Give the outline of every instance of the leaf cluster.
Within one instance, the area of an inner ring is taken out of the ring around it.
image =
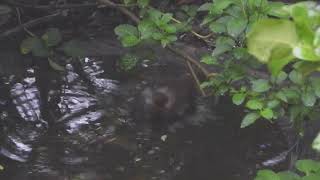
[[[277,173],[270,170],[262,170],[258,171],[257,175],[254,180],[316,180],[320,179],[320,162],[312,160],[306,160],[300,160],[296,162],[295,167],[299,172],[299,174],[294,172],[290,171],[285,171],[279,172]],[[302,175],[298,175],[300,174],[304,174]]]

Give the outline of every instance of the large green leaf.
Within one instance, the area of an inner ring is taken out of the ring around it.
[[[257,177],[253,180],[280,180],[280,178],[277,174],[270,170],[260,170],[259,172],[258,170]]]
[[[313,172],[318,172],[320,169],[320,162],[314,161],[315,160],[310,160],[306,159],[308,160],[298,160],[295,165],[298,170],[307,174],[307,175]]]
[[[296,32],[296,28],[293,22],[288,20],[272,19],[264,19],[259,21],[254,24],[251,30],[247,35],[247,42],[248,52],[256,57],[260,62],[265,63],[271,63],[269,67],[273,73],[277,73],[284,66],[288,63],[294,58],[292,54],[292,48],[296,46],[298,41],[298,36]],[[282,62],[276,62],[280,60]]]
[[[156,28],[153,22],[149,20],[144,20],[140,22],[138,26],[138,29],[140,33],[141,37],[141,39],[147,39],[153,36],[151,35],[156,32]]]
[[[77,40],[71,40],[67,42],[66,42],[62,45],[62,49],[67,56],[75,57],[84,56],[84,51],[83,46],[82,48]]]
[[[24,39],[20,45],[20,52],[23,54],[27,54],[31,52],[35,45],[39,40],[39,38],[37,37],[29,37],[25,39]]]

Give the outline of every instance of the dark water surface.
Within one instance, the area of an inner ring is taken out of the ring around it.
[[[136,74],[128,74],[123,77],[120,72],[115,71],[115,61],[118,57],[93,57],[81,59],[75,63],[67,63],[65,72],[51,74],[47,72],[42,72],[32,66],[21,68],[20,76],[8,73],[2,75],[0,87],[0,136],[0,162],[6,169],[0,173],[0,180],[112,180],[194,180],[198,179],[205,180],[245,180],[252,179],[257,169],[263,168],[263,162],[286,150],[287,146],[285,139],[276,126],[266,122],[259,122],[255,125],[246,129],[239,128],[243,112],[232,105],[226,98],[222,98],[216,105],[211,98],[197,98],[196,105],[196,112],[185,117],[177,123],[169,124],[168,130],[157,132],[140,128],[144,125],[133,120],[132,113],[132,107],[136,105],[134,100],[144,87],[148,87],[156,80],[175,77],[185,71],[183,66],[169,61],[146,62]],[[287,166],[286,162],[277,163],[273,168],[283,169]]]

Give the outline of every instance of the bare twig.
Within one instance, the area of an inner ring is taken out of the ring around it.
[[[177,49],[172,46],[168,45],[167,48],[177,54],[185,58],[185,59],[193,64],[199,68],[201,72],[205,75],[206,78],[209,77],[210,73],[211,72],[209,72],[195,59],[190,56],[184,52]]]
[[[39,24],[43,22],[45,22],[51,20],[51,19],[56,17],[60,15],[60,13],[56,13],[54,14],[53,14],[41,17],[30,21],[20,25],[14,28],[4,32],[0,34],[0,39],[2,39],[9,36],[10,35],[14,33],[16,33],[24,29],[25,28],[29,28]]]
[[[19,24],[20,26],[22,24],[20,11],[19,8],[16,8],[17,15]],[[36,36],[34,34],[25,27],[23,29],[31,36]]]
[[[109,0],[98,0],[98,2],[104,5],[109,5],[107,6],[113,7],[119,10],[124,14],[126,15],[132,20],[136,23],[139,23],[140,21],[140,19],[134,14],[130,11],[126,9],[127,8],[120,6],[116,6],[118,5]]]
[[[62,9],[79,8],[96,7],[97,5],[97,3],[92,3],[76,4],[72,4],[54,5],[31,5],[20,3],[10,0],[4,0],[5,3],[12,6],[24,8],[44,9]]]
[[[213,34],[214,33],[210,33],[207,35],[202,35],[193,30],[191,30],[191,33],[198,37],[198,38],[205,39],[206,39],[212,36]],[[175,22],[180,24],[182,22],[177,19],[172,17],[171,19]]]
[[[201,89],[201,84],[192,66],[190,62],[191,61],[186,61],[186,62],[191,73],[193,77],[193,78],[195,81],[200,92],[202,96],[206,96],[206,94],[202,88]]]

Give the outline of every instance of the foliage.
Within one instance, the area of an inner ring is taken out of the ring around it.
[[[0,171],[3,171],[4,169],[4,168],[1,164],[0,166]]]
[[[119,62],[119,67],[121,71],[123,71],[127,72],[131,71],[137,67],[138,63],[138,57],[134,55],[130,54],[126,54],[122,57],[121,58]]]
[[[255,179],[256,180],[316,180],[320,179],[320,162],[311,160],[300,160],[296,162],[295,166],[299,173],[297,173],[290,171],[285,171],[279,172],[277,173],[270,170],[259,170]],[[304,175],[299,175],[299,174],[303,174]]]
[[[164,47],[175,42],[181,33],[190,32],[195,34],[190,25],[196,26],[194,19],[200,20],[199,25],[201,29],[209,31],[212,38],[206,38],[197,34],[200,39],[204,39],[209,48],[213,49],[210,53],[203,56],[201,62],[221,70],[218,74],[202,83],[200,87],[205,88],[218,95],[230,94],[233,104],[246,107],[246,113],[240,127],[246,127],[263,118],[272,122],[285,116],[289,117],[299,130],[303,120],[319,117],[320,78],[311,75],[320,69],[320,11],[315,2],[302,2],[289,5],[277,2],[270,2],[266,0],[213,0],[200,5],[195,12],[195,5],[177,7],[178,11],[182,9],[190,18],[180,18],[176,12],[162,12],[146,3],[145,6],[138,5],[141,20],[137,25],[123,24],[116,27],[115,32],[124,46],[129,47],[135,46],[145,41],[158,41]],[[126,4],[139,2],[125,0]]]
[[[53,57],[54,57],[57,49],[61,48],[65,55],[71,57],[75,57],[82,56],[83,54],[83,49],[79,47],[78,41],[72,40],[65,42],[62,41],[62,35],[58,28],[49,28],[41,37],[35,36],[29,37],[23,40],[20,46],[20,50],[22,54],[27,54],[32,53],[33,56],[43,58],[47,58],[52,68],[59,71],[61,71],[64,69],[60,65],[55,62]]]

